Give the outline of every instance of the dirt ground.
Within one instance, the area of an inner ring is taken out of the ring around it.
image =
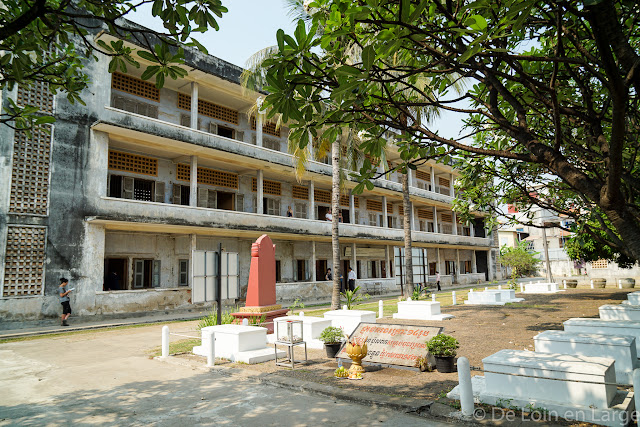
[[[378,323],[385,323],[444,326],[444,332],[457,338],[460,343],[459,356],[467,356],[472,366],[482,367],[482,359],[502,349],[534,350],[533,337],[546,329],[562,329],[562,322],[573,317],[598,317],[598,307],[605,304],[617,304],[626,299],[627,292],[634,290],[576,288],[554,294],[526,294],[524,302],[502,306],[453,306],[442,308],[444,313],[453,314],[456,318],[440,322],[432,322],[384,318],[378,319]],[[419,372],[404,369],[368,367],[363,380],[357,381],[334,378],[333,373],[338,363],[326,358],[324,351],[309,349],[309,364],[295,369],[276,367],[273,361],[255,365],[235,364],[228,362],[221,363],[263,373],[275,373],[304,380],[333,385],[345,389],[355,389],[393,396],[405,396],[428,399],[440,399],[457,384],[457,373]],[[303,350],[297,349],[296,358],[303,357]],[[181,357],[198,357],[190,354]],[[481,371],[471,373],[481,375]]]

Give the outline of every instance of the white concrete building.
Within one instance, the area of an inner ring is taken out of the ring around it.
[[[330,206],[331,167],[325,159],[310,160],[301,183],[294,178],[293,157],[287,153],[287,129],[247,114],[258,98],[243,96],[239,81],[242,68],[186,48],[186,79],[167,80],[162,90],[139,78],[145,66],[125,73],[108,73],[108,57],[85,64],[91,86],[82,94],[87,106],[69,104],[63,95],[52,96],[44,86],[29,90],[19,87],[1,96],[37,105],[57,117],[50,134],[38,129],[30,138],[7,127],[0,128],[0,279],[0,318],[6,321],[58,315],[57,278],[67,276],[76,290],[71,301],[74,313],[87,315],[186,308],[193,304],[194,251],[215,251],[221,242],[224,251],[239,253],[239,288],[247,288],[251,242],[266,232],[276,243],[277,300],[286,305],[299,298],[308,303],[330,300],[331,283],[325,280],[326,268],[332,268],[331,225],[324,217]],[[444,284],[475,282],[494,278],[496,250],[494,241],[487,236],[480,213],[472,224],[459,224],[451,208],[456,171],[445,165],[429,163],[410,174],[413,209],[414,281],[423,283],[435,280],[435,270],[440,271]],[[340,225],[342,268],[354,267],[360,284],[369,292],[394,293],[404,278],[401,182],[396,172],[375,181],[375,188],[361,195],[343,194],[341,200],[343,221]],[[399,161],[394,149],[387,154],[390,166]],[[99,36],[107,42],[113,38],[106,32]],[[294,217],[287,217],[288,206]]]

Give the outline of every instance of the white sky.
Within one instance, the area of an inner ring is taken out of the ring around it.
[[[207,48],[209,54],[239,66],[244,67],[246,60],[254,53],[266,47],[276,44],[276,32],[280,27],[288,34],[292,34],[296,24],[287,14],[287,10],[283,0],[223,0],[223,4],[230,10],[218,20],[220,31],[211,30],[204,34],[198,34],[194,37]],[[441,112],[441,116],[433,126],[444,137],[457,137],[461,127],[460,114]],[[157,30],[163,30],[161,21],[151,16],[150,7],[141,7],[138,11],[126,17],[141,25]]]

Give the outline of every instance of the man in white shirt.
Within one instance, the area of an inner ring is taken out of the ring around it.
[[[357,278],[355,271],[350,267],[349,266],[348,273],[348,290],[354,290],[355,288],[355,282]]]
[[[328,221],[332,221],[332,215],[330,210],[328,210],[325,215],[325,219]]]

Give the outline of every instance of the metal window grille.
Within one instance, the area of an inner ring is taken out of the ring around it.
[[[452,223],[453,219],[451,214],[442,213],[441,216],[441,221],[444,222]]]
[[[315,189],[314,194],[314,201],[318,203],[326,203],[330,204],[331,202],[331,192],[325,190]]]
[[[340,206],[349,207],[349,196],[347,195],[341,195],[340,198],[340,203],[339,201]]]
[[[366,203],[367,210],[369,210],[377,212],[382,212],[382,202],[374,200],[367,200]]]
[[[204,100],[198,98],[198,113],[203,115],[209,117],[230,123],[238,125],[238,118],[239,114],[238,111]],[[178,108],[190,111],[191,109],[191,96],[186,94],[178,93]]]
[[[45,251],[46,243],[46,228],[42,227],[16,226],[8,226],[5,261],[5,272],[3,286],[3,297],[11,297],[37,295],[42,294],[44,275],[44,265],[46,257]]]
[[[391,203],[387,203],[387,212],[388,214],[392,214],[393,212],[393,204]]]
[[[177,164],[176,167],[176,179],[184,181],[190,181],[190,165],[184,164]]]
[[[600,259],[596,261],[593,261],[591,264],[592,269],[604,269],[608,268],[608,260],[604,259]]]
[[[263,194],[267,194],[281,196],[281,183],[277,181],[267,180],[263,180]],[[252,178],[252,192],[257,192],[257,178]]]
[[[140,79],[119,73],[112,73],[112,88],[138,96],[146,98],[155,101],[160,101],[159,90],[153,84]]]
[[[109,150],[109,163],[108,165],[109,169],[129,172],[154,176],[157,176],[157,159],[145,156]]]
[[[307,187],[299,186],[294,185],[292,188],[292,196],[294,199],[307,200],[309,199],[309,190]]]
[[[417,211],[418,217],[420,219],[433,220],[433,212],[432,210],[422,209],[418,209],[418,213]]]
[[[430,183],[430,174],[424,171],[417,170],[416,173],[416,178],[425,181],[429,181]]]
[[[25,213],[46,215],[49,185],[49,176],[52,134],[50,126],[37,126],[32,130],[30,139],[25,132],[16,131],[14,138],[11,190],[9,210],[14,213]]]
[[[238,189],[238,175],[234,173],[206,168],[202,167],[198,167],[197,182],[201,184]],[[183,181],[190,181],[190,165],[186,164],[176,164],[176,179]]]
[[[49,90],[48,83],[36,81],[27,86],[23,85],[18,85],[17,96],[17,104],[24,106],[34,106],[39,108],[40,112],[47,113],[53,113],[53,95]]]
[[[449,187],[450,185],[450,181],[447,179],[440,177],[439,180],[439,185],[445,187]]]

